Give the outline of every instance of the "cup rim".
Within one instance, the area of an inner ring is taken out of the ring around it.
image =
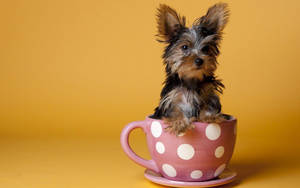
[[[228,114],[223,114],[225,115],[229,115],[230,117],[230,119],[226,119],[223,121],[219,123],[229,122],[232,122],[237,121],[236,117],[232,115]],[[154,114],[149,114],[151,115],[146,116],[146,119],[160,121],[164,121],[161,119],[156,119],[149,117],[153,115]],[[198,123],[196,124],[200,123],[209,124],[208,122],[201,122],[197,121],[192,123]]]

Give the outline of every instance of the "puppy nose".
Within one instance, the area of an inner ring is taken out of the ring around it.
[[[200,67],[203,63],[203,59],[199,58],[196,58],[194,62],[196,65],[196,66]]]

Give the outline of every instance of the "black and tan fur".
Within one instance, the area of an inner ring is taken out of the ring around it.
[[[223,117],[221,113],[221,106],[218,94],[222,93],[224,86],[220,80],[216,79],[214,72],[218,64],[216,59],[219,54],[219,46],[222,36],[222,32],[228,20],[229,11],[226,3],[219,3],[209,8],[206,14],[195,21],[189,29],[186,25],[185,17],[181,17],[175,10],[166,5],[159,5],[157,19],[159,41],[165,43],[166,47],[163,56],[166,73],[166,79],[161,93],[161,97],[159,105],[152,116],[152,118],[162,119],[168,122],[170,126],[168,128],[169,131],[178,135],[185,132],[189,129],[193,128],[192,121],[217,122],[222,121]]]

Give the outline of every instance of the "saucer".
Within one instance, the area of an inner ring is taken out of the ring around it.
[[[148,169],[146,169],[144,173],[145,178],[155,183],[167,186],[176,187],[211,187],[223,185],[229,183],[233,181],[237,175],[237,173],[236,172],[229,169],[225,169],[217,178],[210,180],[199,182],[190,182],[178,181],[170,180],[161,176],[161,175],[154,172]]]

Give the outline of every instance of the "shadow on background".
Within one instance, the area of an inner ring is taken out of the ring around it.
[[[218,186],[218,188],[229,188],[234,187],[245,182],[246,182],[251,179],[255,179],[257,180],[263,178],[268,178],[276,176],[280,176],[285,173],[285,171],[290,169],[297,168],[299,168],[295,164],[293,159],[283,159],[279,157],[277,158],[270,158],[272,157],[264,159],[260,158],[258,158],[250,160],[238,161],[234,161],[230,164],[230,168],[234,170],[238,173],[236,180],[231,183],[222,186]]]

